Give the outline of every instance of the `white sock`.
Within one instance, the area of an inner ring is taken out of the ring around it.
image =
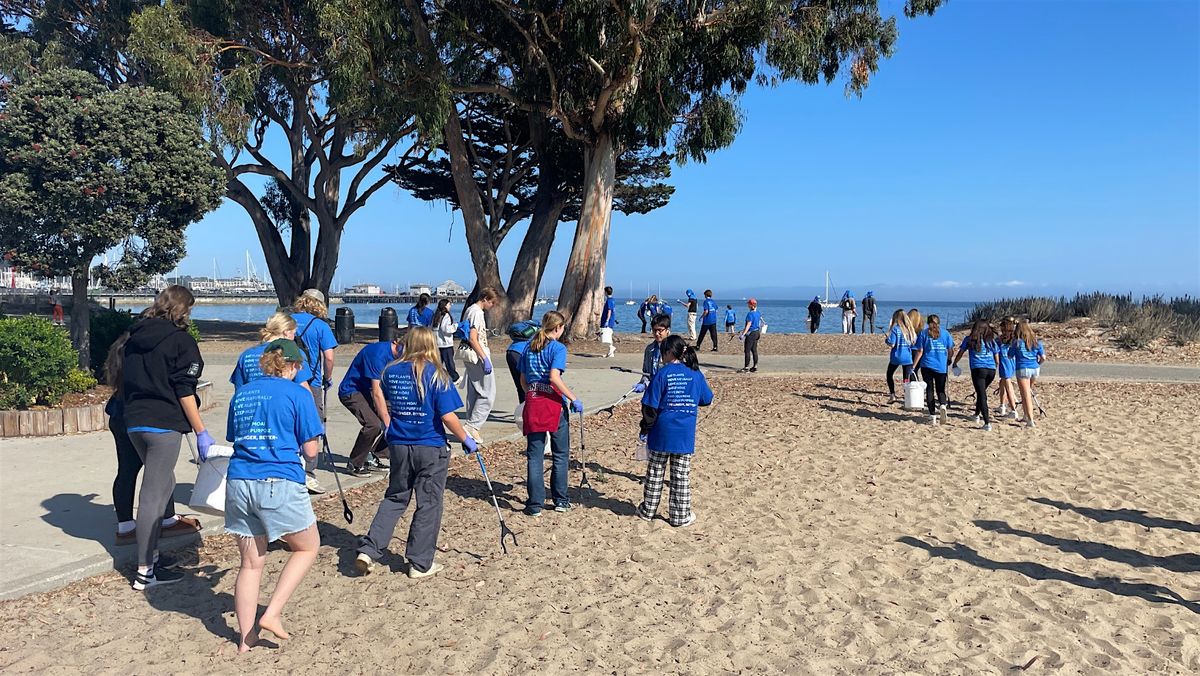
[[[165,528],[172,526],[178,521],[178,516],[171,516],[173,517],[164,518],[162,521],[161,526]]]
[[[138,574],[146,576],[150,576],[152,571],[153,566],[141,566],[139,565],[137,569]]]
[[[124,535],[135,531],[136,527],[136,521],[132,520],[127,521],[122,521],[118,523],[118,534]]]

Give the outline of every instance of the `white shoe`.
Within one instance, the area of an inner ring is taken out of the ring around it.
[[[407,573],[408,577],[412,579],[417,579],[432,576],[436,574],[444,568],[441,563],[434,562],[427,571],[420,571],[410,564]]]
[[[986,432],[992,430],[992,427],[990,423],[986,423],[982,426],[982,430]]]
[[[697,518],[694,512],[690,512],[686,518],[677,526],[681,528],[691,526],[696,522]]]
[[[939,407],[939,420],[940,424],[946,424],[948,415],[947,412],[947,408],[944,404]]]
[[[973,416],[972,420],[973,422],[978,424],[978,423],[982,422],[982,416],[978,414],[977,414]]]
[[[359,553],[355,559],[354,566],[359,575],[367,575],[374,571],[376,563],[371,557],[364,553]]]
[[[1036,427],[1036,423],[1031,419],[1026,422],[1026,427],[1029,428],[1034,428]]]
[[[1008,414],[1008,410],[1006,405],[1000,405],[997,411],[998,415],[1003,417]]]
[[[316,495],[324,494],[326,491],[316,478],[316,477],[310,474],[306,474],[305,484],[309,494]]]
[[[938,417],[935,415],[930,415],[929,418],[929,424],[935,426],[939,424]]]

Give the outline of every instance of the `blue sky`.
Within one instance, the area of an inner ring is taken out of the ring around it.
[[[732,147],[712,155],[707,163],[676,167],[672,180],[678,190],[670,205],[649,215],[613,218],[607,277],[620,295],[659,290],[678,295],[684,287],[712,288],[720,293],[806,297],[820,287],[827,268],[838,287],[912,299],[981,299],[1004,295],[1098,289],[1176,294],[1200,292],[1200,4],[1191,0],[1142,2],[953,0],[932,18],[901,22],[896,56],[885,62],[862,99],[845,98],[841,84],[751,90],[744,99],[745,126]],[[445,205],[423,203],[387,187],[352,218],[343,239],[338,281],[343,284],[370,281],[387,285],[452,278],[469,287],[474,278],[461,224]],[[189,255],[178,269],[187,274],[210,274],[214,256],[227,276],[242,268],[245,248],[265,270],[252,226],[240,207],[228,203],[189,230]],[[544,287],[556,295],[575,225],[562,224]],[[515,229],[500,251],[506,281],[524,230]],[[883,0],[884,10],[899,11],[901,0]]]

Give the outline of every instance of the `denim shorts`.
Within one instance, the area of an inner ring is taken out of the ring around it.
[[[1040,367],[1036,368],[1022,368],[1016,370],[1016,377],[1019,379],[1035,379],[1040,377]]]
[[[305,530],[317,521],[305,485],[292,481],[280,479],[252,480],[229,479],[226,486],[225,527],[227,532],[243,537],[254,537],[265,536],[269,542]]]

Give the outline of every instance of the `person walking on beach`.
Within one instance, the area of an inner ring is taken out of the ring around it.
[[[758,345],[761,331],[764,325],[763,318],[757,307],[757,302],[755,298],[750,298],[747,302],[748,311],[745,316],[744,328],[739,337],[744,343],[744,367],[737,373],[757,372],[757,365],[759,360]]]
[[[435,311],[429,307],[431,296],[427,293],[421,293],[418,298],[417,304],[410,309],[407,318],[407,324],[410,329],[417,326],[432,327]]]
[[[158,554],[158,541],[161,535],[163,515],[175,489],[175,470],[184,434],[194,431],[201,458],[215,442],[201,418],[196,390],[204,365],[197,343],[188,333],[190,310],[195,301],[191,291],[179,285],[171,285],[158,294],[152,304],[130,330],[125,347],[120,391],[128,437],[144,465],[135,528],[137,547],[137,567],[132,588],[139,590],[180,581],[182,574],[169,569],[173,562]]]
[[[58,289],[54,289],[50,292],[49,299],[49,303],[51,307],[52,320],[55,325],[62,325],[64,322],[64,312]]]
[[[347,462],[346,472],[354,476],[370,475],[370,469],[385,470],[389,467],[384,459],[388,455],[381,412],[376,409],[373,394],[374,384],[378,382],[385,367],[400,356],[402,351],[400,335],[396,335],[393,340],[378,342],[363,347],[351,362],[338,388],[338,399],[361,426]]]
[[[225,503],[225,531],[236,536],[241,559],[234,592],[234,607],[238,625],[239,653],[252,649],[259,641],[259,630],[266,629],[280,639],[290,639],[282,620],[282,610],[315,561],[320,544],[315,515],[305,488],[305,474],[300,456],[315,459],[324,429],[310,393],[293,381],[306,358],[294,340],[280,339],[268,344],[259,362],[264,377],[248,383],[235,393],[228,408],[227,439],[233,443],[233,454],[228,463]],[[257,618],[260,586],[269,543],[282,538],[290,552],[263,615]],[[201,452],[201,461],[207,461],[205,451]]]
[[[567,348],[558,341],[565,327],[565,318],[555,310],[543,314],[541,329],[529,343],[521,363],[522,382],[526,395],[523,417],[523,430],[526,436],[527,480],[528,495],[524,513],[535,518],[542,513],[545,501],[544,455],[547,432],[550,437],[552,459],[551,480],[551,497],[556,512],[569,512],[568,479],[570,446],[569,437],[569,416],[571,412],[583,413],[584,406],[562,379],[567,363]]]
[[[455,361],[453,337],[456,326],[450,314],[450,301],[446,299],[440,299],[430,325],[435,332],[436,342],[442,364],[451,378],[451,382],[455,383],[459,382],[459,375],[455,366]]]
[[[864,333],[874,333],[876,310],[876,300],[873,295],[873,291],[868,291],[862,302],[862,307],[863,315],[861,325]]]
[[[129,437],[124,415],[124,405],[121,392],[122,371],[125,345],[130,335],[126,332],[120,335],[110,348],[104,366],[105,383],[114,390],[105,407],[105,412],[109,417],[108,428],[114,440],[117,457],[117,472],[112,487],[113,503],[118,521],[115,542],[119,545],[136,543],[136,523],[134,519],[134,501],[138,476],[143,468],[143,462]],[[202,529],[199,520],[188,516],[176,516],[173,500],[167,500],[162,516],[160,539],[196,534]]]
[[[725,327],[727,335],[731,338],[734,336],[734,327],[736,323],[736,314],[731,305],[727,303],[727,307],[725,313]]]
[[[1033,387],[1040,376],[1040,367],[1046,357],[1043,343],[1036,338],[1032,325],[1029,321],[1022,321],[1017,325],[1016,338],[1007,349],[1015,362],[1016,376],[1022,400],[1025,425],[1030,429],[1036,426],[1033,417],[1034,398]]]
[[[696,343],[697,350],[703,341],[706,333],[710,334],[711,338],[711,351],[715,352],[718,351],[717,337],[717,318],[718,308],[716,303],[712,299],[712,290],[704,290],[703,312],[700,318],[701,322],[701,330]]]
[[[499,294],[490,287],[485,287],[479,291],[478,300],[464,311],[464,319],[470,326],[468,337],[459,348],[465,362],[466,382],[466,414],[465,427],[468,434],[477,442],[482,440],[480,429],[487,420],[495,399],[495,380],[488,342],[488,330],[486,322],[486,312],[494,307]]]
[[[821,318],[824,308],[821,304],[819,297],[815,296],[808,306],[808,314],[810,334],[815,334],[818,330],[821,322]]]
[[[606,358],[610,358],[614,356],[616,352],[614,341],[614,334],[616,322],[615,317],[615,302],[613,298],[613,288],[607,285],[604,290],[605,292],[605,304],[601,314],[599,336],[601,343],[607,345],[607,351]]]
[[[324,295],[319,289],[306,289],[292,306],[292,316],[297,324],[297,333],[295,341],[301,348],[305,356],[305,364],[311,374],[309,386],[320,419],[325,420],[325,394],[333,385],[334,352],[338,344],[327,322],[328,313]],[[306,477],[306,487],[310,494],[323,494],[325,490],[316,477],[317,458],[305,456],[304,460]]]
[[[913,358],[912,349],[916,336],[908,317],[902,309],[897,309],[893,314],[884,343],[890,347],[889,360],[886,375],[887,385],[889,393],[888,404],[894,403],[897,399],[895,391],[894,375],[897,369],[902,367],[903,383],[907,383],[911,380],[913,371]],[[899,398],[903,399],[903,392]]]
[[[662,348],[664,364],[653,377],[643,397],[640,427],[640,441],[646,444],[649,452],[642,503],[638,506],[638,516],[645,521],[653,520],[657,513],[668,468],[670,473],[670,497],[667,521],[674,527],[686,527],[696,522],[696,516],[691,506],[690,473],[695,444],[698,407],[712,404],[713,394],[698,366],[696,352],[678,336],[670,336],[664,340]]]
[[[947,371],[954,344],[951,334],[940,327],[940,317],[932,313],[927,320],[927,328],[917,336],[914,360],[920,368],[923,378],[927,385],[926,392],[926,401],[930,416],[930,425],[946,424],[948,399],[946,392]]]
[[[1010,316],[1002,319],[999,325],[999,333],[998,338],[1000,362],[998,372],[999,380],[998,393],[1000,397],[1000,407],[998,413],[1001,418],[1017,418],[1013,381],[1016,376],[1016,370],[1015,361],[1011,355],[1009,348],[1016,337],[1016,319]]]
[[[637,393],[643,393],[651,380],[662,364],[662,343],[670,334],[671,322],[669,316],[661,314],[654,317],[652,321],[652,333],[653,341],[647,345],[644,351],[642,369],[642,376],[638,383],[634,385],[633,391]]]
[[[260,366],[261,357],[269,343],[281,338],[294,340],[297,326],[292,316],[285,312],[276,312],[267,321],[259,333],[261,344],[247,349],[240,354],[229,379],[234,388],[235,392],[247,383],[264,376]],[[311,374],[306,365],[302,365],[295,377],[295,382],[311,392],[309,382]]]
[[[920,311],[916,308],[911,308],[907,314],[911,326],[915,335],[918,336],[925,330],[925,321]],[[913,357],[913,378],[917,380],[921,380],[921,375],[916,365],[917,363],[916,358],[917,348],[915,340],[911,350]]]
[[[637,316],[641,323],[641,333],[644,334],[647,332],[647,323],[653,316],[653,309],[654,305],[651,301],[652,296],[644,300],[640,305],[637,312]]]
[[[971,331],[962,341],[953,360],[953,366],[956,367],[964,352],[969,352],[969,365],[976,399],[975,408],[975,422],[982,422],[984,431],[991,431],[990,416],[987,399],[987,392],[999,369],[1000,351],[995,332],[990,323],[982,319],[978,319],[973,324]]]
[[[856,302],[852,294],[847,290],[840,301],[839,306],[842,311],[842,322],[843,334],[855,334]]]
[[[361,575],[370,574],[392,540],[397,524],[406,511],[410,501],[415,497],[416,507],[409,529],[405,554],[408,564],[407,576],[414,579],[432,576],[444,568],[435,559],[443,509],[443,499],[450,457],[446,429],[462,444],[467,455],[477,451],[477,442],[466,433],[455,412],[463,403],[440,361],[433,332],[424,327],[417,327],[405,336],[403,355],[385,368],[373,391],[377,409],[382,411],[390,457],[389,482],[382,501],[366,535],[361,538],[354,566]]]
[[[687,307],[688,340],[695,341],[697,337],[696,329],[697,309],[697,300],[693,289],[686,289],[687,300],[679,302]]]

